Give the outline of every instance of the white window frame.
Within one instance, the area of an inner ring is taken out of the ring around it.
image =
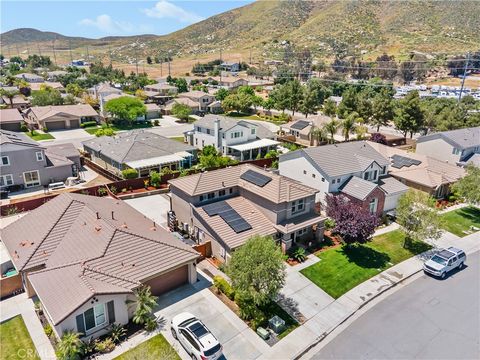
[[[44,156],[42,151],[39,151],[35,153],[36,159],[38,161],[42,161],[44,160]],[[40,154],[40,158],[39,156]]]
[[[0,166],[9,166],[10,164],[9,156],[1,156],[1,161]],[[4,165],[3,159],[7,158],[5,159],[7,159],[7,163],[5,164]]]
[[[33,170],[29,171],[23,172],[23,177],[24,183],[27,188],[30,187],[38,186],[41,184],[41,180],[40,175],[38,170]],[[38,181],[33,181],[27,182],[25,174],[36,173],[37,173]]]
[[[377,210],[378,206],[378,200],[377,198],[373,198],[369,203],[369,210],[371,214],[375,214]]]
[[[256,131],[256,129],[254,128],[251,129],[251,134],[254,135],[255,135]]]
[[[2,182],[0,185],[5,186],[9,186],[14,184],[13,175],[11,174],[5,174],[0,177]],[[8,177],[10,180],[10,184],[9,181],[7,179]]]
[[[104,303],[100,303],[102,304],[97,304],[95,305],[91,308],[89,308],[82,312],[82,315],[81,313],[83,319],[84,327],[86,333],[91,333],[100,326],[105,325],[107,322],[107,315],[106,304]],[[93,309],[94,316],[95,326],[89,329],[86,328],[85,314],[89,309]],[[103,306],[103,313],[104,321],[101,323],[97,323],[97,319],[99,315],[97,314],[96,309],[96,308],[100,306]]]

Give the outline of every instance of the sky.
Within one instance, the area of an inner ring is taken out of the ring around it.
[[[162,35],[178,30],[216,14],[253,2],[253,0],[221,0],[197,0],[183,1],[169,0],[151,1],[85,0],[81,1],[71,0],[44,1],[39,0],[0,0],[1,15],[0,29],[1,33],[18,28],[33,28],[44,31],[53,31],[63,35],[96,38],[107,36],[123,36],[143,34],[151,34]]]

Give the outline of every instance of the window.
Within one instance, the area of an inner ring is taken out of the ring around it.
[[[205,145],[205,140],[202,140],[202,149]]]
[[[88,331],[94,328],[106,323],[105,304],[101,303],[103,304],[98,304],[91,308],[85,311],[84,313],[77,316],[77,329],[81,332]]]
[[[382,174],[386,174],[387,168],[386,166],[383,166],[382,170]]]
[[[204,195],[200,195],[200,202],[204,201]]]
[[[243,137],[243,133],[242,131],[239,131],[231,133],[231,137],[232,139],[235,138]]]
[[[2,156],[1,161],[2,159],[1,164],[1,166],[6,166],[10,165],[9,157],[7,156]]]
[[[255,135],[256,131],[256,129],[254,128],[251,129],[251,134],[254,135]]]
[[[296,201],[293,201],[292,203],[291,210],[292,214],[295,213],[297,213],[303,211],[305,207],[304,200],[305,199],[300,199]]]
[[[308,231],[306,230],[308,229],[304,228],[297,231],[297,236],[301,236],[303,235]]]
[[[225,196],[226,193],[225,190],[220,190],[219,192],[219,196]]]
[[[210,129],[207,129],[206,132],[209,136],[210,134]]]
[[[195,145],[198,145],[198,138],[196,138],[195,141]]]
[[[377,205],[378,201],[377,198],[374,198],[370,201],[369,206],[369,210],[371,214],[372,214],[376,213],[377,209]]]
[[[325,178],[323,176],[321,179],[322,182],[325,182]]]
[[[213,191],[212,193],[208,193],[207,195],[207,199],[214,199],[215,195],[215,194]]]
[[[461,150],[457,148],[453,148],[452,153],[452,154],[457,155],[459,155],[461,152]]]
[[[233,188],[230,188],[229,191],[230,194],[233,194]]]
[[[23,173],[24,181],[26,187],[31,187],[40,185],[40,179],[38,170],[33,170],[35,171],[25,172]]]
[[[13,185],[13,178],[12,174],[5,174],[7,175],[2,175],[0,178],[0,186],[8,186]]]
[[[39,161],[43,161],[44,159],[43,153],[41,151],[39,152],[34,153],[36,154],[36,160]]]
[[[364,173],[364,179],[370,181],[375,181],[377,178],[378,171],[376,170],[372,171],[369,171]]]

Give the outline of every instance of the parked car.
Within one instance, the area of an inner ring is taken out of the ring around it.
[[[171,330],[173,337],[179,341],[193,360],[214,360],[219,359],[222,355],[222,346],[216,338],[202,322],[192,314],[186,312],[176,315],[171,322]]]
[[[466,260],[466,255],[464,251],[453,247],[449,247],[448,249],[444,249],[432,256],[432,258],[425,262],[423,266],[424,271],[435,276],[441,277],[443,279],[448,275],[446,274],[456,268],[462,269]]]

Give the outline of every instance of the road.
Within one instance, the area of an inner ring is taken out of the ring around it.
[[[388,297],[363,314],[314,355],[312,359],[480,359],[480,252],[476,252],[467,259],[467,268],[453,274],[443,281],[424,275]]]

